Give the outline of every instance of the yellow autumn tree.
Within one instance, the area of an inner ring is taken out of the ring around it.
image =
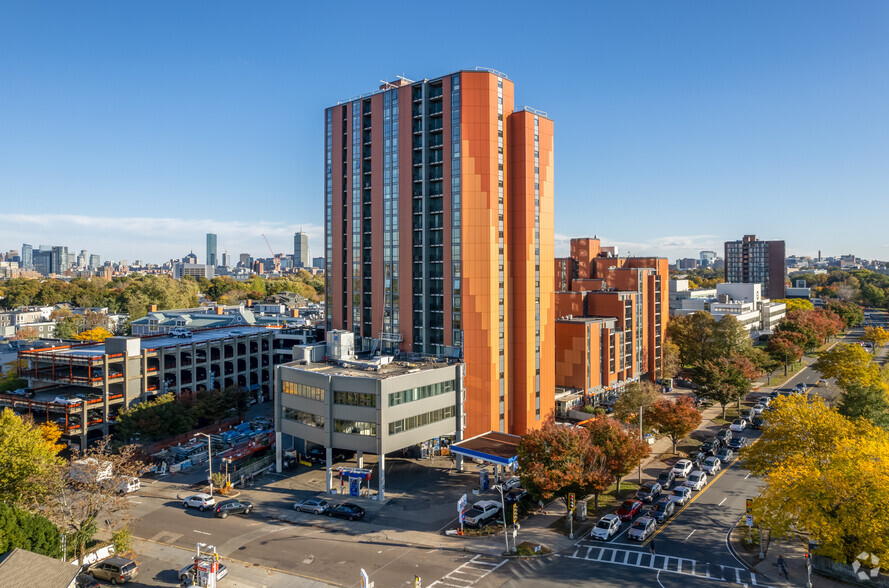
[[[859,345],[841,343],[834,346],[831,350],[824,352],[812,366],[826,378],[835,378],[837,385],[844,390],[855,384],[863,386],[882,386],[882,381],[879,365],[873,361],[870,353]]]
[[[83,341],[102,342],[107,338],[113,336],[113,334],[102,327],[95,327],[95,328],[87,330],[73,336],[74,339]]]
[[[879,348],[889,343],[889,332],[881,327],[865,327],[863,336],[860,338],[863,340],[872,343],[875,348]]]
[[[804,397],[778,398],[762,437],[747,451],[746,462],[751,471],[765,478],[766,485],[754,506],[754,516],[760,525],[771,529],[773,534],[786,535],[796,531],[804,532],[819,543],[818,553],[849,564],[864,550],[881,558],[889,557],[889,434],[863,418],[852,422],[819,401],[809,402]]]
[[[0,501],[21,506],[27,506],[46,492],[49,482],[55,475],[56,469],[62,462],[58,455],[65,445],[58,443],[61,433],[55,425],[37,425],[29,418],[22,418],[6,407],[0,414]]]

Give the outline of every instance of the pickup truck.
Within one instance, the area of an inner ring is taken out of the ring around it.
[[[499,514],[501,507],[499,503],[491,500],[475,502],[470,509],[466,512],[464,519],[464,525],[471,527],[482,527],[493,520]]]
[[[180,328],[176,328],[169,332],[170,336],[180,338],[188,338],[192,337],[192,332],[186,329]]]

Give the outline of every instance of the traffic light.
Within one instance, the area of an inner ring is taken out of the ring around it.
[[[569,493],[568,498],[568,504],[569,510],[574,510],[575,508],[576,502],[575,497],[575,493]]]
[[[746,514],[749,515],[753,514],[753,499],[749,498],[747,499],[746,500]]]

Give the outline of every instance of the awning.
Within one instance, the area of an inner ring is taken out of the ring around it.
[[[452,453],[481,460],[506,467],[513,465],[517,460],[517,451],[521,436],[491,431],[451,445],[449,448]]]

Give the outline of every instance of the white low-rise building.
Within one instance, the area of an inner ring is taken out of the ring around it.
[[[769,335],[786,313],[786,306],[782,303],[774,303],[762,296],[762,284],[750,283],[727,283],[717,284],[717,289],[688,290],[688,280],[670,280],[670,314],[674,316],[682,316],[701,311],[709,312],[718,320],[727,315],[732,315],[749,331],[752,337],[757,338],[764,335]]]

